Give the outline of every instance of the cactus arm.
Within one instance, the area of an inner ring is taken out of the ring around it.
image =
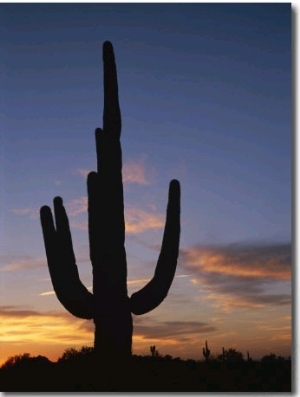
[[[74,253],[68,219],[62,200],[59,196],[54,199],[54,209],[56,225],[56,230],[54,224],[51,209],[46,206],[42,207],[40,211],[41,222],[47,259],[50,274],[55,293],[61,303],[70,313],[79,318],[90,319],[93,317],[93,296],[80,281]]]
[[[176,180],[171,180],[169,188],[169,197],[167,211],[166,222],[161,250],[154,275],[151,281],[143,288],[131,296],[130,300],[132,313],[139,315],[149,312],[158,306],[166,297],[173,280],[177,264],[177,260],[179,251],[180,225],[180,183]]]

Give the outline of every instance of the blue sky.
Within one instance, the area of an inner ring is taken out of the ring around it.
[[[147,352],[156,335],[158,348],[162,353],[200,358],[203,341],[208,340],[212,351],[218,352],[225,345],[242,350],[247,343],[257,357],[269,353],[268,348],[285,355],[290,355],[291,193],[292,98],[291,92],[291,4],[123,4],[5,4],[1,3],[1,93],[3,109],[1,139],[1,251],[0,258],[1,288],[0,313],[6,320],[19,318],[20,324],[41,324],[53,315],[62,319],[63,327],[75,327],[72,332],[77,335],[77,320],[65,313],[53,293],[47,267],[38,212],[42,205],[51,205],[55,195],[63,196],[70,219],[75,250],[82,280],[90,287],[91,281],[86,224],[86,172],[96,169],[94,130],[102,125],[103,94],[102,43],[106,40],[113,42],[117,63],[122,124],[123,172],[126,215],[129,293],[139,289],[153,273],[162,237],[169,180],[180,179],[182,194],[182,217],[181,252],[175,279],[168,298],[157,310],[144,317],[135,317],[134,350],[140,353]],[[33,336],[29,328],[25,336],[15,329],[15,338],[7,340],[5,354],[16,353],[30,345],[31,351],[55,351],[53,358],[66,347],[92,343],[92,324],[86,324],[86,334],[77,340],[66,340],[64,345],[57,347],[44,336]],[[160,336],[153,329],[166,331],[165,343],[159,346]],[[38,347],[33,343],[38,337],[41,341]]]

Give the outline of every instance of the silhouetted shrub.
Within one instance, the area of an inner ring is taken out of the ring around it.
[[[223,353],[217,356],[219,361],[228,362],[240,362],[244,361],[243,356],[243,354],[235,349],[231,348],[227,350],[223,348]]]
[[[66,349],[61,357],[59,357],[58,362],[73,361],[78,360],[82,360],[80,359],[90,357],[92,356],[94,352],[94,348],[92,347],[88,347],[84,346],[79,350],[77,350],[73,348]]]
[[[262,357],[261,361],[264,362],[275,362],[277,359],[276,354],[272,353],[268,354],[270,355],[266,355]]]
[[[116,364],[108,371],[105,359],[99,367],[94,360],[92,348],[84,347],[78,350],[74,349],[67,349],[56,363],[51,363],[45,356],[32,357],[27,353],[9,358],[0,369],[0,390],[7,392],[98,392],[229,392],[291,392],[291,360],[257,361],[252,360],[251,365],[246,361],[235,362],[211,360],[207,362],[191,360],[183,360],[178,357],[174,359],[170,356],[159,357],[143,356],[134,355],[126,365],[120,364],[117,356],[111,359]]]

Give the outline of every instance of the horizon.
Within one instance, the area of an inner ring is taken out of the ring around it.
[[[152,278],[162,241],[169,181],[177,178],[181,185],[181,228],[180,251],[175,277],[167,297],[159,307],[144,316],[133,316],[133,354],[148,354],[151,344],[163,355],[203,360],[202,349],[207,339],[212,355],[232,347],[255,360],[272,353],[286,357],[291,356],[291,235],[292,231],[291,210],[292,173],[291,4],[201,4],[2,4],[1,17],[4,72],[1,76],[4,108],[4,127],[2,135],[0,184],[1,188],[0,269],[1,290],[0,317],[2,324],[0,366],[10,357],[19,354],[44,355],[54,362],[67,349],[93,345],[94,322],[76,318],[69,314],[57,300],[50,280],[38,211],[44,204],[53,207],[53,197],[63,197],[69,219],[81,282],[91,290],[92,268],[89,259],[87,221],[86,174],[96,168],[95,129],[102,126],[103,98],[102,43],[109,39],[114,47],[117,67],[122,124],[123,174],[128,282],[128,296],[138,290]]]
[[[75,349],[71,347],[65,350],[55,361],[50,360],[48,357],[41,355],[34,356],[29,353],[29,355],[26,359],[29,358],[45,357],[47,359],[52,363],[56,363],[61,360],[64,354],[70,352],[71,350],[75,350],[74,354],[80,354],[81,348],[88,348],[86,349],[95,348],[92,346],[83,346],[80,348]],[[171,358],[169,359],[175,360],[179,359],[183,361],[193,360],[199,362],[206,362],[206,359],[203,354],[202,358],[196,359],[187,358],[183,359],[180,357],[175,357],[170,355],[166,355],[162,354],[157,350],[158,355],[157,357],[162,359],[167,358]],[[260,362],[262,358],[271,355],[275,354],[275,359],[283,359],[287,361],[291,360],[291,356],[284,357],[280,356],[273,352],[267,355],[254,359],[249,355],[251,361],[256,362]],[[208,361],[221,361],[221,358],[222,352],[219,352],[219,354],[215,354],[210,352],[209,356]],[[132,356],[146,357],[157,358],[151,354],[151,350],[149,345],[149,353],[137,354],[133,354]],[[238,353],[242,353],[243,357],[243,361],[247,361],[247,353],[246,355],[241,352],[236,350],[237,354]],[[27,355],[27,352],[15,355],[16,356],[20,356]],[[0,365],[0,369],[5,363],[5,362]],[[10,356],[7,361],[11,358],[15,357],[14,356]],[[69,358],[65,359],[68,360]]]

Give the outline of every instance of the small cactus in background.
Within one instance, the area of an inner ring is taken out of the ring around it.
[[[158,350],[157,350],[155,345],[151,346],[150,345],[150,349],[152,356],[153,357],[158,357],[159,355],[159,354]]]
[[[90,252],[90,257],[93,269],[93,293],[89,292],[80,280],[73,248],[68,218],[61,197],[54,198],[54,207],[55,225],[50,207],[45,206],[41,208],[40,214],[47,260],[53,287],[58,299],[67,310],[76,317],[93,320],[95,324],[94,348],[98,356],[107,361],[112,357],[127,358],[131,356],[133,326],[131,313],[141,315],[154,309],[165,299],[174,278],[179,250],[180,224],[180,184],[176,179],[170,182],[166,222],[161,250],[153,278],[146,286],[128,298],[127,291],[127,267],[125,247],[125,229],[122,172],[122,156],[120,140],[121,130],[121,116],[119,104],[116,66],[113,48],[111,42],[105,42],[103,46],[104,76],[104,98],[103,129],[96,128],[97,172],[91,172],[87,178],[88,201],[88,221]]]
[[[252,358],[250,356],[249,351],[247,351],[247,360],[248,362],[252,361]]]
[[[226,349],[225,351],[224,347],[222,347],[222,361],[225,362],[226,358]]]
[[[153,358],[155,355],[155,350],[156,352],[155,348],[156,349],[155,345],[151,346],[150,345],[150,350]]]
[[[210,349],[208,348],[207,341],[205,341],[205,349],[203,346],[203,354],[206,360],[207,361],[208,361],[210,354]]]

